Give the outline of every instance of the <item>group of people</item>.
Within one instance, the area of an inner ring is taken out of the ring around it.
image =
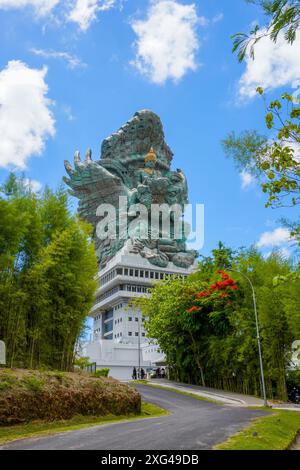
[[[142,367],[141,369],[137,371],[136,367],[133,368],[132,379],[135,380],[139,379],[144,380],[145,376],[146,378],[146,373],[144,369]]]
[[[133,368],[132,379],[135,380],[139,379],[143,380],[149,375],[149,377],[158,378],[165,378],[166,376],[166,370],[163,368],[157,368],[155,371],[155,376],[149,373],[149,374],[146,374],[145,370],[142,368],[140,369],[135,367]]]
[[[166,376],[166,372],[164,368],[157,368],[156,371],[156,377],[159,378],[165,378]]]

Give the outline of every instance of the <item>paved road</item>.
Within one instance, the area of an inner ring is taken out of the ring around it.
[[[143,400],[154,403],[170,411],[172,415],[149,419],[144,419],[128,422],[124,422],[104,425],[81,430],[58,434],[46,437],[22,440],[2,447],[0,449],[17,449],[50,450],[57,449],[132,450],[191,450],[210,449],[217,443],[222,441],[245,426],[255,417],[266,415],[263,411],[250,410],[243,408],[217,405],[170,391],[139,385],[138,389],[142,395]]]

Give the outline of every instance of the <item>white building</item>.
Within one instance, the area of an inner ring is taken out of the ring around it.
[[[120,379],[131,379],[133,367],[141,367],[145,369],[160,365],[164,362],[164,356],[158,345],[148,341],[141,312],[127,305],[135,297],[150,295],[149,290],[154,283],[171,275],[186,277],[193,269],[181,269],[169,262],[168,268],[162,268],[154,266],[146,259],[137,254],[130,253],[130,240],[116,255],[98,274],[97,278],[99,285],[96,296],[96,302],[89,315],[93,318],[93,334],[90,342],[82,344],[81,354],[90,358],[90,361],[96,363],[97,369],[104,368],[110,368],[110,376]]]

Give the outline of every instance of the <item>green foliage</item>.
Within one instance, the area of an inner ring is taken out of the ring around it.
[[[8,365],[18,365],[32,368],[45,366],[55,369],[71,369],[74,361],[74,347],[83,329],[86,316],[92,306],[96,285],[94,279],[97,269],[97,263],[93,245],[90,239],[91,227],[79,220],[69,212],[67,192],[62,188],[55,192],[46,189],[43,194],[34,194],[25,186],[22,179],[18,180],[12,174],[0,193],[0,337],[6,342]]]
[[[300,370],[292,370],[288,371],[287,379],[287,383],[292,387],[296,387],[300,389]]]
[[[266,105],[265,123],[270,135],[267,137],[261,136],[255,131],[246,131],[237,138],[233,132],[222,142],[226,155],[233,158],[238,168],[244,170],[261,179],[262,190],[269,196],[265,207],[295,206],[300,203],[300,163],[299,159],[300,129],[300,100],[292,96],[288,93],[284,93],[281,97]],[[233,36],[233,52],[238,52],[238,58],[241,62],[248,53],[255,60],[254,47],[262,37],[269,36],[275,43],[279,34],[283,33],[286,41],[291,44],[295,41],[296,35],[300,27],[300,0],[247,0],[248,2],[259,5],[268,18],[268,25],[262,28],[256,26],[249,34],[238,33]],[[291,236],[300,244],[300,225],[292,222]],[[256,90],[259,95],[264,96],[264,89],[260,85]]]
[[[260,176],[262,189],[268,196],[266,207],[294,206],[300,203],[300,162],[296,153],[300,143],[300,113],[299,100],[286,93],[279,100],[275,100],[266,105],[266,112],[265,119],[267,128],[273,133],[268,138],[261,136],[255,131],[246,131],[237,137],[233,131],[222,143],[226,156],[233,158],[239,170],[245,170],[256,176]],[[258,92],[263,95],[262,88]]]
[[[93,375],[96,377],[108,377],[110,369],[108,368],[101,368],[103,369],[98,369]]]
[[[3,391],[5,391],[11,388],[12,386],[10,382],[6,381],[1,381],[0,384],[0,392]]]
[[[80,358],[76,358],[74,362],[74,365],[79,367],[82,370],[86,369],[91,363],[89,357],[78,357]]]
[[[274,276],[284,276],[289,274],[292,270],[288,262],[275,252],[268,259],[264,259],[255,249],[241,250],[235,253],[220,244],[211,257],[202,259],[199,264],[199,269],[185,280],[171,279],[156,284],[152,290],[151,298],[143,298],[135,300],[135,305],[141,309],[146,319],[146,326],[149,337],[157,340],[167,357],[167,361],[171,368],[171,376],[177,380],[260,395],[260,376],[253,304],[251,290],[246,280],[237,274],[231,274],[239,289],[224,289],[224,283],[217,272],[220,268],[220,259],[223,266],[231,264],[235,271],[246,273],[253,283],[256,293],[262,341],[268,396],[286,399],[285,371],[290,359],[292,341],[299,338],[299,283],[273,285]]]
[[[260,39],[267,36],[276,43],[279,33],[283,32],[287,42],[291,44],[295,41],[297,32],[300,26],[300,0],[246,0],[250,3],[254,3],[260,6],[268,19],[267,25],[260,28],[257,24],[248,34],[244,33],[238,33],[232,36],[233,42],[233,52],[237,52],[239,61],[243,61],[248,51],[253,60],[255,56],[255,46]]]
[[[33,376],[34,377],[27,377],[23,379],[23,382],[26,388],[30,391],[35,392],[39,392],[42,390],[43,386],[43,381]]]
[[[268,141],[267,137],[260,135],[257,131],[253,130],[251,131],[244,131],[238,137],[233,131],[228,134],[227,138],[222,141],[222,146],[227,157],[233,158],[234,161],[239,171],[246,170],[255,176],[259,176],[261,172],[256,163],[261,153],[265,148]]]

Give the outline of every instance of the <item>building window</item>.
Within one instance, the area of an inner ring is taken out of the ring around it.
[[[138,277],[139,275],[139,271],[137,270],[135,270],[135,277]]]
[[[138,332],[135,332],[135,336],[138,336]]]
[[[150,271],[150,278],[153,279],[154,277],[154,272],[152,271]]]
[[[132,332],[128,332],[128,336],[132,336]]]
[[[123,269],[121,268],[117,268],[117,275],[122,275],[123,273]]]
[[[145,333],[143,331],[142,336],[145,337]]]
[[[132,321],[132,317],[128,317],[128,321]]]
[[[149,272],[147,271],[145,271],[145,277],[148,278],[149,278]]]
[[[140,273],[140,277],[144,277],[144,271],[141,270]]]
[[[133,277],[133,269],[130,269],[129,273],[131,277],[132,275]]]
[[[128,270],[126,267],[124,270],[124,275],[128,276]]]
[[[138,317],[135,317],[135,321],[138,322],[139,318],[138,320]]]
[[[159,279],[159,273],[157,272],[155,272],[155,279]]]

